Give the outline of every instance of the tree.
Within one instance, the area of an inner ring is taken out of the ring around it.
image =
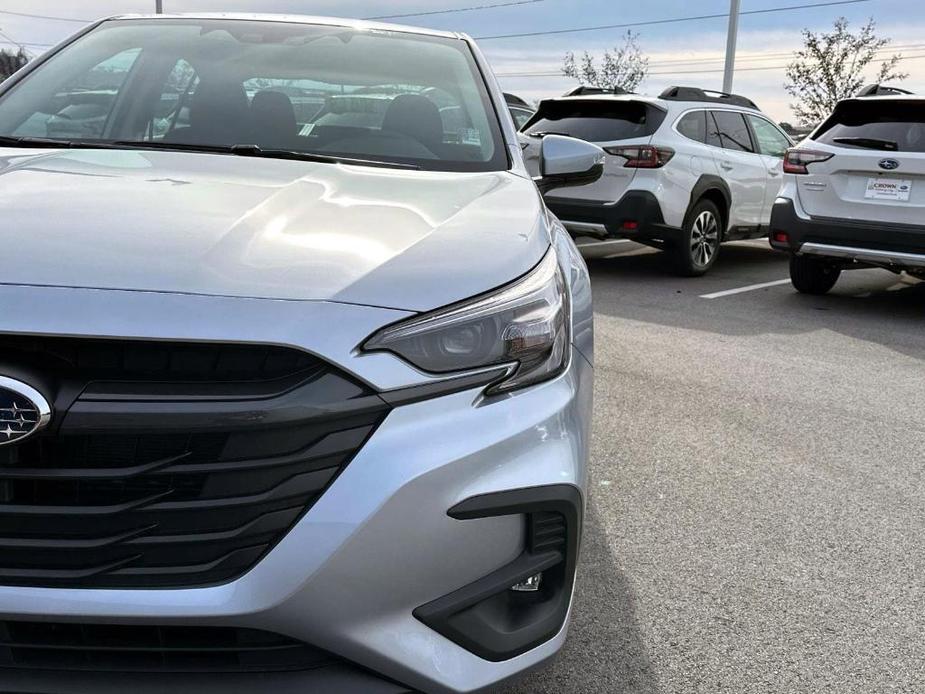
[[[4,49],[0,49],[0,81],[4,80],[29,62],[29,58],[25,52],[21,47],[18,52],[14,52]]]
[[[909,75],[896,69],[903,56],[896,53],[880,63],[875,72],[871,73],[867,70],[892,39],[878,37],[875,32],[875,23],[872,18],[857,32],[849,31],[849,21],[843,17],[835,20],[833,31],[816,33],[803,29],[804,48],[795,53],[795,59],[787,66],[785,90],[798,101],[790,106],[802,124],[818,123],[829,115],[839,100],[855,95],[865,83],[868,75],[872,73],[872,82],[879,83],[906,79]]]
[[[633,92],[647,76],[649,60],[642,52],[637,44],[638,34],[628,31],[626,32],[623,45],[604,52],[600,67],[597,66],[596,59],[586,51],[578,61],[572,51],[565,55],[561,74],[576,79],[581,84],[609,90],[618,88]]]

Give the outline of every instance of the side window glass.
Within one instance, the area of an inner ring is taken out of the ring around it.
[[[741,113],[728,111],[715,111],[714,116],[718,126],[723,148],[738,151],[753,152],[750,134],[745,119]]]
[[[719,126],[716,121],[712,112],[706,114],[707,124],[707,135],[706,142],[708,145],[720,148],[723,147],[722,140],[720,133]]]
[[[685,114],[678,123],[677,128],[680,134],[692,140],[699,142],[706,142],[706,112],[702,111],[695,111],[690,113]]]
[[[30,117],[15,131],[14,135],[35,136],[65,139],[98,139],[102,138],[120,90],[141,52],[141,48],[133,48],[118,53],[97,64],[62,87],[48,106],[47,112],[37,112]]]
[[[199,81],[196,71],[186,60],[180,58],[168,74],[161,91],[160,97],[155,106],[155,110],[146,130],[144,140],[162,140],[171,132],[185,128],[190,126],[189,114],[192,98]]]
[[[763,118],[749,115],[748,117],[755,135],[758,147],[760,152],[765,155],[777,157],[783,157],[788,149],[791,145],[788,139],[771,123]]]

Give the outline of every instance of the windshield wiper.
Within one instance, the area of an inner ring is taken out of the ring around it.
[[[173,143],[158,141],[135,141],[121,140],[108,143],[113,146],[135,148],[211,153],[314,162],[412,170],[420,170],[420,166],[406,163],[364,159],[282,149],[266,149],[254,144],[214,145]]]
[[[548,135],[556,135],[560,136],[571,137],[567,133],[555,131],[540,131],[538,132],[529,133],[530,137],[538,138],[542,138]]]
[[[832,141],[839,144],[843,144],[870,149],[879,149],[891,151],[898,151],[898,142],[876,138],[860,137],[835,137]]]
[[[111,148],[111,145],[105,142],[87,141],[77,141],[25,136],[18,137],[8,136],[0,136],[0,146],[12,147],[35,148],[69,149],[76,148],[98,148],[102,149]]]

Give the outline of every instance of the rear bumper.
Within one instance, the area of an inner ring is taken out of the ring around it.
[[[567,230],[574,236],[589,236],[602,239],[616,238],[631,239],[642,243],[675,240],[682,231],[666,224],[660,204],[655,195],[648,191],[629,191],[616,203],[547,197],[546,202],[551,211],[560,219]],[[628,222],[635,222],[635,228],[625,227]]]
[[[771,219],[771,246],[777,249],[797,253],[842,259],[847,261],[886,267],[909,268],[925,268],[925,226],[911,225],[893,225],[863,221],[810,217],[801,211],[792,199],[778,198],[773,207]],[[785,232],[788,236],[787,242],[775,240],[775,232]]]

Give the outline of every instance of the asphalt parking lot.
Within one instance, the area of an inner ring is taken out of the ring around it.
[[[623,244],[595,254],[620,256],[590,260],[596,307],[596,391],[592,490],[570,640],[555,664],[504,690],[510,694],[577,692],[808,692],[925,692],[925,484],[925,284],[877,270],[847,272],[828,297],[798,296],[789,285],[786,259],[761,241],[724,246],[718,264],[706,278],[684,279],[671,275],[656,252]]]

